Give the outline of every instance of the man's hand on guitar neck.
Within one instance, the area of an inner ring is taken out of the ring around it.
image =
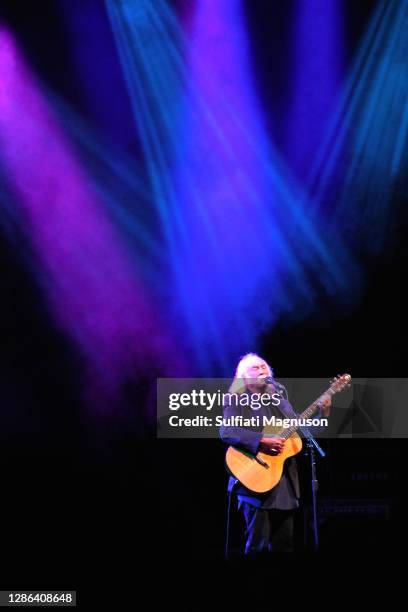
[[[263,437],[260,441],[259,449],[258,450],[263,453],[273,455],[277,455],[281,453],[283,449],[285,441],[283,438],[275,437]]]
[[[332,401],[331,397],[329,394],[325,393],[321,398],[320,411],[323,417],[327,417],[330,416]]]

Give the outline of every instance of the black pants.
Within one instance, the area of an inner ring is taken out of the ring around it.
[[[294,510],[270,510],[257,508],[245,502],[240,502],[239,506],[244,515],[246,526],[245,536],[246,534],[245,554],[249,554],[272,551],[275,552],[293,552],[294,548]]]

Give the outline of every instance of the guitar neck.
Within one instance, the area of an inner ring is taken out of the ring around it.
[[[316,400],[311,404],[300,414],[295,416],[298,419],[305,419],[309,418],[319,409],[324,397],[331,396],[335,393],[330,387]],[[291,426],[293,427],[283,429],[278,433],[279,437],[286,439],[288,438],[299,429],[299,426]]]

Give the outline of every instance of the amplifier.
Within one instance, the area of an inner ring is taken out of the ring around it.
[[[387,547],[390,533],[391,500],[385,499],[353,499],[323,498],[318,500],[318,515],[319,549],[327,551],[332,550],[363,550],[381,547]],[[314,547],[313,534],[313,510],[311,505],[304,507],[304,548],[310,550]]]

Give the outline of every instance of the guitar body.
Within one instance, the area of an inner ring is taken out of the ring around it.
[[[291,436],[285,440],[282,452],[278,455],[270,455],[263,453],[253,454],[229,446],[226,456],[226,465],[234,477],[250,490],[257,493],[263,493],[272,490],[279,482],[282,476],[285,460],[299,453],[302,448],[302,441],[296,432],[297,426]],[[301,419],[308,418],[313,415],[324,400],[350,386],[351,377],[348,373],[334,378],[329,389],[297,417]],[[285,430],[277,430],[273,435],[286,438]]]
[[[270,455],[263,453],[259,453],[255,456],[251,454],[233,447],[229,447],[226,454],[226,463],[230,472],[246,487],[253,492],[262,493],[272,490],[279,482],[282,476],[284,464],[286,459],[299,453],[302,448],[302,439],[295,433],[285,441],[282,452],[278,455]]]

